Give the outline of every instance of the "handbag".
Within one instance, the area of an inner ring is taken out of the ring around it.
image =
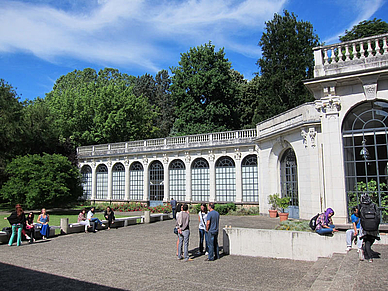
[[[178,230],[175,226],[174,230],[174,234],[177,234],[178,236]]]

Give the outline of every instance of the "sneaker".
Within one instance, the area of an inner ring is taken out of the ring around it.
[[[346,249],[347,253],[348,252],[353,248],[350,246],[348,246]]]
[[[27,234],[26,237],[26,239],[29,240],[31,240],[31,236],[30,238]]]
[[[100,225],[103,227],[105,227],[105,224]]]
[[[371,258],[367,261],[370,263],[374,262],[373,261],[373,259]]]
[[[359,249],[359,259],[360,261],[364,261],[364,254],[362,249]]]

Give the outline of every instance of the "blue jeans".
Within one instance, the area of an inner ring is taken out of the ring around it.
[[[23,228],[22,224],[18,223],[19,224],[13,224],[12,227],[12,233],[9,242],[10,247],[13,243],[14,238],[17,231],[17,246],[20,246],[21,244],[22,228]]]
[[[211,261],[216,260],[214,259],[219,259],[219,255],[218,236],[218,232],[214,233],[215,232],[208,232],[208,240],[209,238],[208,245],[208,260]]]
[[[98,218],[94,217],[92,217],[90,221],[91,222],[90,224],[92,227],[93,232],[96,231],[97,225],[97,224],[102,225],[102,223]]]
[[[200,239],[199,246],[199,252],[203,253],[204,248],[203,247],[204,239],[205,241],[205,252],[208,252],[208,233],[203,229],[199,229],[199,235]]]
[[[176,219],[176,208],[172,208],[173,219]]]
[[[322,228],[318,230],[316,230],[317,233],[321,235],[330,234],[332,233],[334,228],[335,228],[335,225],[329,225],[329,228]]]

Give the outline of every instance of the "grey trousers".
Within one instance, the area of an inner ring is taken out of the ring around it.
[[[184,259],[188,259],[189,257],[188,252],[189,242],[190,230],[188,229],[183,231],[182,232],[179,236],[178,254],[178,258],[181,259],[182,257],[182,245],[184,245],[184,252],[183,257]]]

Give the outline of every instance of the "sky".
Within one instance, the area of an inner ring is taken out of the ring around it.
[[[363,20],[381,19],[388,22],[388,0],[221,0],[30,0],[0,0],[0,77],[15,88],[20,100],[42,98],[50,91],[58,78],[72,71],[92,68],[98,71],[107,67],[118,69],[122,73],[137,76],[147,73],[153,75],[163,69],[168,70],[179,65],[180,54],[211,41],[218,51],[222,47],[233,68],[250,81],[259,70],[256,62],[262,56],[258,43],[265,28],[265,22],[272,20],[275,13],[283,14],[284,9],[296,13],[298,20],[309,21],[322,42],[329,44],[338,43],[338,37]]]

